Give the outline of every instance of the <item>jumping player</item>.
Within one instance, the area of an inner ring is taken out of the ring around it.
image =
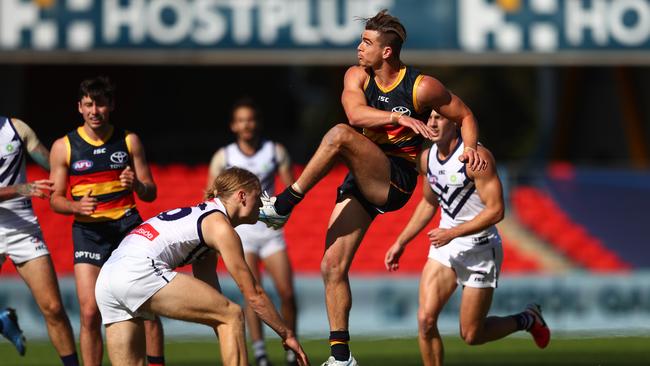
[[[376,215],[400,209],[411,196],[417,180],[416,160],[424,140],[433,137],[433,131],[425,124],[432,107],[459,124],[465,144],[460,159],[467,161],[471,169],[485,169],[485,162],[477,152],[478,127],[473,115],[461,100],[449,91],[437,80],[403,64],[400,59],[401,47],[406,38],[406,31],[398,19],[390,15],[384,10],[373,17],[365,20],[365,29],[357,49],[359,65],[350,67],[344,76],[344,88],[341,99],[350,124],[338,124],[327,132],[316,152],[297,181],[277,196],[263,202],[260,219],[272,227],[281,227],[287,220],[293,208],[316,183],[321,180],[338,161],[342,162],[351,170],[338,190],[336,205],[330,217],[321,269],[325,287],[327,312],[329,316],[331,356],[325,365],[353,366],[357,364],[349,349],[349,313],[352,301],[348,278],[348,271],[355,253],[365,233]],[[361,133],[354,128],[363,129]]]

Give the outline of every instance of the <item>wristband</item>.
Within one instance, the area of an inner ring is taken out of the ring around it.
[[[463,151],[466,152],[468,151],[466,150],[470,150],[475,152],[478,151],[474,148],[468,146],[466,147],[465,147]]]

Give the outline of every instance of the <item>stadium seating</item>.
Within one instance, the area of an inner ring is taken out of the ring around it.
[[[624,261],[614,252],[609,249],[597,238],[592,235],[582,226],[578,224],[569,217],[550,196],[541,190],[530,186],[521,186],[511,190],[512,203],[516,214],[519,220],[532,231],[576,264],[585,269],[596,272],[627,271],[631,266]]]
[[[298,205],[285,229],[289,255],[295,272],[305,274],[318,274],[320,270],[320,262],[324,248],[326,226],[335,201],[336,189],[346,173],[345,167],[337,167],[311,191],[304,201]],[[152,203],[138,202],[139,211],[145,219],[165,210],[190,205],[200,201],[207,183],[207,166],[165,165],[167,166],[153,165],[151,169],[158,187],[158,198]],[[421,197],[421,187],[419,184],[413,197],[403,210],[379,216],[371,227],[359,249],[350,271],[355,274],[387,274],[383,262],[385,251],[393,242],[407,222]],[[46,201],[34,200],[34,207],[42,227],[44,235],[59,274],[72,274],[71,217],[54,214]],[[410,245],[408,249],[402,257],[399,274],[419,274],[424,264],[430,247],[423,231]],[[504,273],[524,273],[540,271],[540,266],[534,258],[521,253],[504,238],[504,251],[505,259],[503,269]],[[29,167],[28,172],[30,179],[45,178],[47,173],[37,167]],[[14,273],[13,265],[6,265],[2,273]],[[439,216],[433,220],[430,229],[439,221]]]

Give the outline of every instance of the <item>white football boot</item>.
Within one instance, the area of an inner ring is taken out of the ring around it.
[[[332,356],[329,357],[327,361],[322,364],[321,366],[358,366],[358,364],[354,357],[353,357],[351,353],[350,356],[348,360],[346,361],[338,361]]]
[[[261,196],[262,205],[259,210],[259,216],[258,220],[265,223],[267,226],[276,230],[282,228],[286,223],[290,215],[281,215],[276,212],[274,205],[277,198],[275,197],[270,197],[265,191]]]

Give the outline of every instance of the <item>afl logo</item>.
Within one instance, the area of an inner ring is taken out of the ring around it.
[[[126,152],[122,151],[118,151],[113,153],[110,157],[110,159],[113,163],[120,164],[126,163],[128,160],[128,155]]]
[[[89,169],[93,166],[93,162],[89,160],[80,160],[73,163],[72,168],[76,171],[84,171]]]
[[[411,116],[411,112],[407,107],[401,106],[397,106],[391,109],[392,112],[396,112],[402,114],[402,115]]]

